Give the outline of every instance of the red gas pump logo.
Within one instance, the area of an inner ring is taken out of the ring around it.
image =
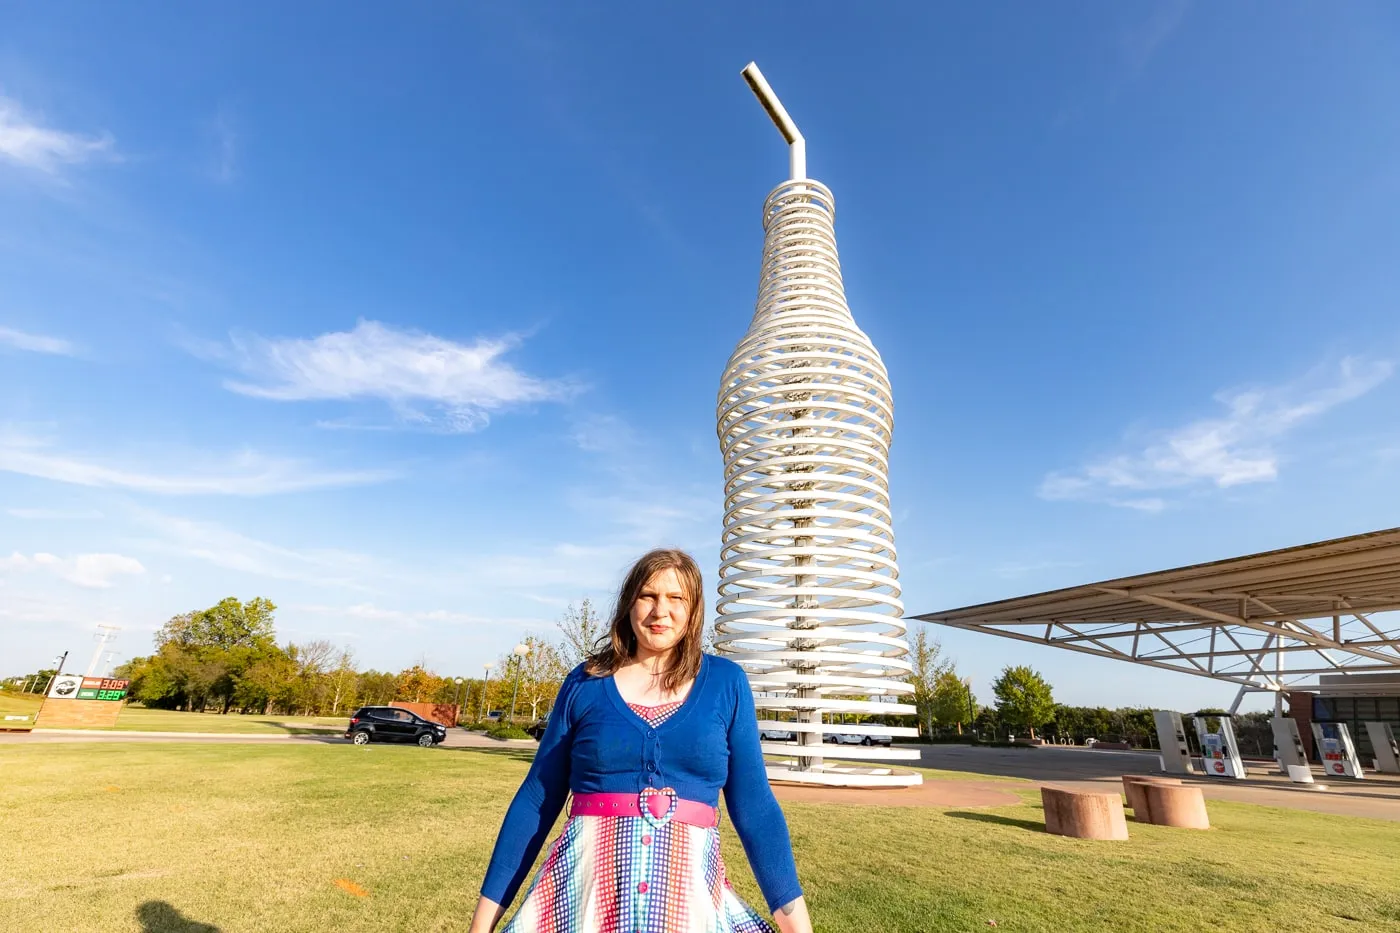
[[[1225,764],[1221,761],[1218,760],[1214,762],[1214,769],[1219,773],[1225,773]]]
[[[1339,762],[1333,764],[1333,769],[1335,773],[1342,774],[1344,771],[1343,765]]]

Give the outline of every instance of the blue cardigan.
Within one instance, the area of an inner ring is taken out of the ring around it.
[[[505,907],[513,900],[570,793],[639,793],[644,787],[673,787],[678,797],[717,806],[722,788],[730,816],[771,912],[801,896],[785,818],[768,784],[760,747],[752,693],[742,668],[728,659],[705,654],[695,681],[681,708],[656,728],[649,725],[626,705],[612,677],[589,676],[581,664],[565,678],[530,770],[507,811],[480,893]]]

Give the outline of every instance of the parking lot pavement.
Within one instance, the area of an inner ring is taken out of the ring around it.
[[[1159,773],[1157,752],[1098,750],[1075,747],[1049,746],[1021,748],[995,748],[961,745],[921,745],[921,767],[976,774],[1023,778],[1039,784],[1102,791],[1121,789],[1121,775]],[[1183,780],[1202,786],[1206,798],[1400,821],[1400,776],[1368,773],[1363,781],[1329,779],[1315,768],[1315,785],[1293,784],[1277,772],[1272,762],[1246,762],[1249,777],[1242,780],[1207,777],[1203,775],[1183,776]]]

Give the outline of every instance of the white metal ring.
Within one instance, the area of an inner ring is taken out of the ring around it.
[[[726,368],[717,402],[717,428],[726,473],[716,645],[746,669],[766,724],[776,711],[794,714],[793,742],[763,742],[770,777],[834,785],[906,786],[920,781],[918,774],[879,766],[875,762],[918,758],[912,750],[824,744],[822,734],[843,732],[832,716],[847,713],[912,714],[914,707],[897,701],[910,695],[908,653],[888,490],[888,456],[893,433],[893,400],[887,372],[874,346],[856,324],[846,303],[834,230],[835,199],[822,183],[799,177],[777,186],[765,201],[763,219],[765,239],[756,312]],[[861,724],[860,736],[906,736],[909,728]],[[864,768],[827,758],[872,762]]]

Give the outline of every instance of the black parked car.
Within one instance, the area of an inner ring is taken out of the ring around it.
[[[425,719],[408,710],[394,707],[371,706],[360,708],[352,717],[344,736],[357,745],[364,745],[372,741],[396,741],[413,742],[423,747],[430,747],[445,740],[447,732],[446,726]]]
[[[530,726],[526,727],[524,731],[537,741],[541,739],[547,728],[549,716],[547,711],[544,716]]]

